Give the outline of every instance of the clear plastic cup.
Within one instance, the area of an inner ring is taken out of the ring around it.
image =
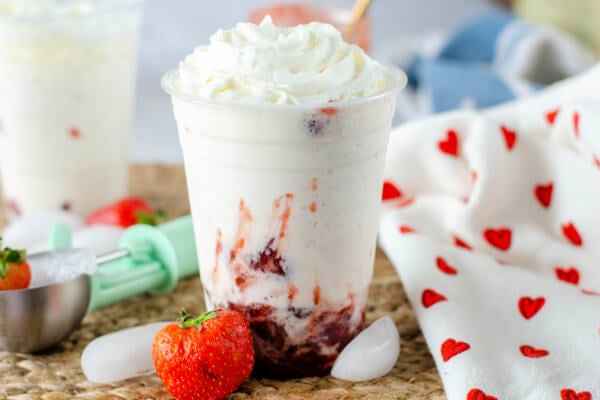
[[[128,170],[131,134],[133,116],[139,30],[142,14],[142,0],[97,0],[91,2],[95,8],[91,11],[55,13],[41,13],[36,15],[0,14],[0,153],[3,195],[11,216],[52,209],[67,209],[84,216],[99,207],[128,193]],[[62,1],[61,5],[75,4],[79,1]]]
[[[389,90],[370,98],[319,105],[245,105],[211,102],[180,93],[173,86],[179,72],[171,71],[163,78],[163,87],[171,94],[183,153],[205,300],[208,308],[232,308],[245,314],[252,328],[257,358],[254,374],[275,377],[289,377],[327,374],[339,352],[363,327],[368,290],[373,268],[385,153],[394,112],[397,92],[406,81],[400,72],[390,69],[390,78],[394,84]]]

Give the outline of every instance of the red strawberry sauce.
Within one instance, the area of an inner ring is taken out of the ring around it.
[[[242,199],[239,204],[238,225],[230,243],[225,243],[221,229],[217,229],[217,242],[215,248],[215,262],[212,273],[212,283],[217,284],[219,270],[231,278],[235,289],[243,295],[248,288],[265,280],[275,281],[280,286],[287,302],[287,306],[282,307],[280,302],[277,309],[269,301],[270,293],[264,292],[264,301],[256,302],[233,301],[221,295],[217,299],[210,287],[205,287],[205,295],[209,303],[216,308],[229,308],[240,312],[250,321],[256,356],[254,375],[259,377],[288,378],[308,376],[320,376],[328,374],[339,353],[363,328],[367,293],[347,293],[345,301],[331,302],[316,281],[312,293],[312,305],[305,307],[298,307],[293,305],[299,290],[291,277],[294,266],[286,256],[286,245],[289,223],[294,203],[294,195],[286,194],[274,200],[269,234],[263,238],[254,238],[251,234],[254,217],[247,203]],[[313,191],[318,188],[318,181],[315,177],[311,185]],[[258,239],[263,243],[255,246]],[[255,245],[250,249],[251,241]]]

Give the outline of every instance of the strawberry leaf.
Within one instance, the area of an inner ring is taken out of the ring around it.
[[[0,279],[5,279],[8,273],[8,266],[5,261],[1,260],[0,261]]]
[[[4,259],[7,263],[20,263],[24,261],[25,255],[25,251],[23,250],[16,250],[9,248],[7,248],[3,251],[5,252]]]
[[[0,278],[4,279],[8,273],[10,266],[9,264],[19,264],[25,262],[26,254],[26,250],[16,250],[9,247],[5,247],[0,250]],[[0,245],[2,240],[0,236]]]
[[[202,327],[202,323],[208,320],[218,317],[217,311],[212,311],[206,312],[197,317],[194,317],[186,312],[185,309],[180,309],[180,316],[177,320],[179,328],[188,328],[195,327],[200,331]]]
[[[138,211],[136,214],[137,224],[143,224],[153,226],[157,226],[165,217],[165,212],[161,210],[157,210],[150,214],[143,211]]]

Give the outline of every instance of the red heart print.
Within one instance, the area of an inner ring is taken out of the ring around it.
[[[525,319],[530,319],[538,313],[544,306],[546,301],[544,297],[535,298],[527,297],[521,297],[518,303],[518,307],[521,314]]]
[[[535,197],[543,207],[548,208],[551,203],[553,191],[553,183],[549,183],[545,185],[537,185],[534,190]]]
[[[459,140],[457,132],[451,129],[446,132],[446,138],[438,142],[438,146],[440,150],[444,153],[454,156],[458,156],[459,150],[458,151],[459,145]]]
[[[514,147],[516,140],[517,136],[515,131],[510,129],[503,125],[500,127],[504,138],[506,146],[509,151]]]
[[[467,395],[467,400],[499,400],[495,397],[490,395],[488,395],[486,393],[479,389],[472,389]]]
[[[441,348],[441,353],[443,361],[446,362],[457,355],[466,351],[470,349],[470,345],[468,343],[449,338],[442,343]]]
[[[411,227],[407,225],[401,225],[399,228],[399,232],[403,234],[409,234],[417,232]]]
[[[402,193],[394,183],[390,181],[384,181],[383,185],[382,198],[383,201],[399,198],[402,196]]]
[[[422,293],[422,303],[425,308],[429,308],[434,305],[440,302],[447,301],[447,298],[443,295],[440,294],[432,289],[425,289]]]
[[[581,246],[583,243],[581,236],[578,231],[574,224],[572,222],[568,222],[568,223],[562,225],[562,230],[563,234],[573,245],[577,246]]]
[[[473,170],[472,172],[471,170],[471,178],[473,183],[475,183],[477,181],[478,175],[477,171]]]
[[[550,354],[548,350],[543,349],[539,349],[529,345],[523,345],[519,348],[523,356],[531,358],[539,358],[547,356]]]
[[[599,158],[595,155],[593,155],[593,160],[596,167],[600,168],[600,158]]]
[[[472,250],[472,247],[460,238],[458,236],[454,236],[453,238],[455,246],[463,248],[468,250]]]
[[[560,112],[560,108],[556,108],[556,109],[551,110],[546,113],[546,118],[547,122],[551,125],[553,125],[557,117]]]
[[[574,267],[567,268],[555,267],[555,273],[558,279],[565,282],[575,285],[578,285],[580,278],[580,274],[578,270]]]
[[[511,245],[512,236],[512,232],[510,229],[501,227],[496,229],[488,229],[484,231],[483,235],[485,240],[491,245],[501,250],[505,251],[509,249]]]
[[[573,126],[576,139],[577,138],[579,138],[580,128],[580,115],[576,110],[573,115]]]
[[[447,262],[444,258],[440,257],[436,257],[436,264],[438,269],[442,272],[449,275],[455,275],[457,274],[457,270],[449,264]]]
[[[590,392],[588,391],[584,391],[577,393],[575,390],[566,388],[561,390],[561,400],[592,400],[592,396]]]

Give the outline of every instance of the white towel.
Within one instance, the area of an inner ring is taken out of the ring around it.
[[[393,132],[389,149],[384,190],[384,211],[380,232],[380,244],[395,266],[405,287],[441,376],[449,400],[581,400],[600,399],[600,65],[585,74],[550,87],[535,97],[481,113],[455,112],[404,125]]]

